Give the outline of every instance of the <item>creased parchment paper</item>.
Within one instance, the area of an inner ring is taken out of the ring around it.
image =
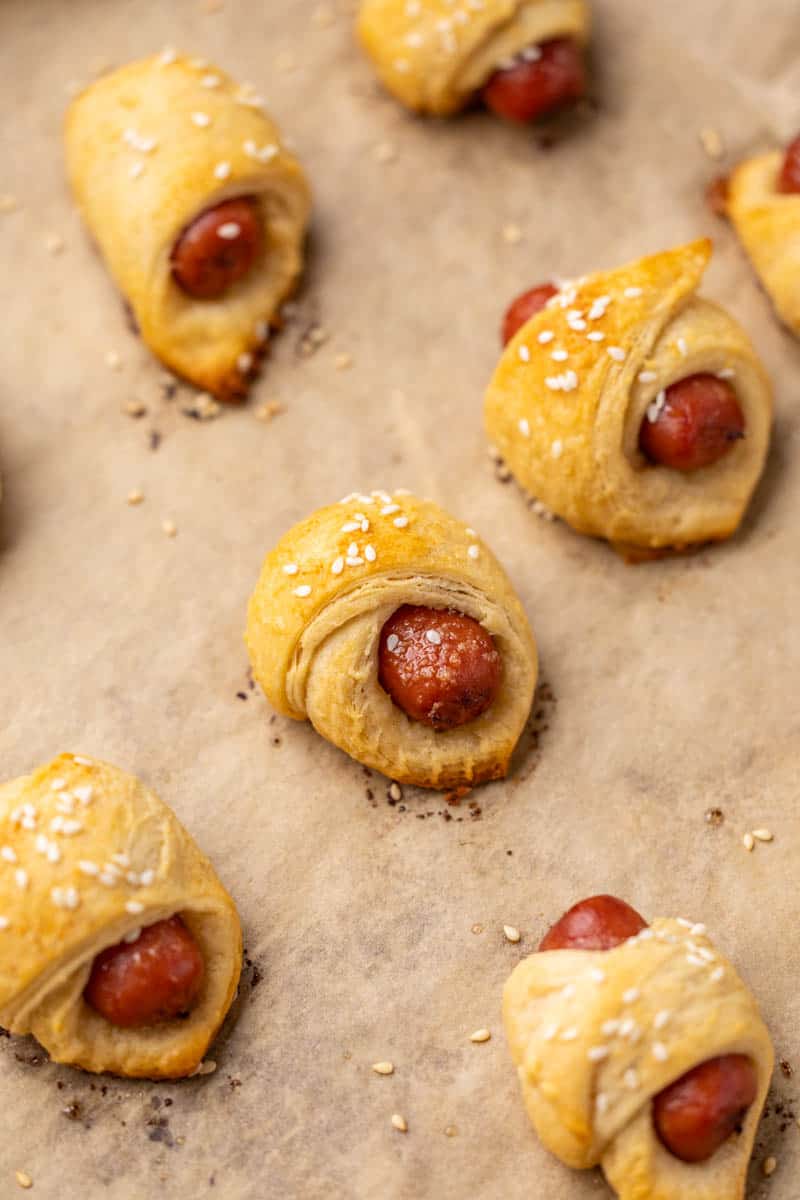
[[[216,1073],[178,1085],[135,1085],[51,1066],[29,1040],[0,1039],[0,1196],[15,1195],[21,1170],[41,1198],[338,1198],[410,1200],[580,1200],[608,1195],[598,1173],[574,1174],[547,1156],[527,1124],[499,1020],[503,980],[568,904],[599,889],[624,895],[646,914],[702,919],[757,990],[781,1060],[754,1160],[750,1196],[800,1197],[800,1130],[794,1122],[800,1055],[798,892],[798,538],[800,534],[800,347],[779,329],[730,231],[703,207],[704,185],[741,154],[795,133],[800,66],[796,0],[683,0],[644,8],[637,0],[595,0],[596,111],[560,125],[554,140],[476,114],[443,124],[413,120],[383,95],[351,40],[351,15],[337,3],[169,0],[4,0],[0,8],[0,191],[17,197],[18,209],[1,213],[0,461],[4,479],[0,565],[0,767],[8,779],[66,749],[101,756],[141,775],[176,811],[211,857],[242,910],[249,961],[236,1014],[213,1051]],[[481,432],[481,396],[496,359],[499,316],[513,294],[543,279],[609,266],[709,231],[718,249],[703,292],[729,306],[750,331],[777,384],[777,423],[769,468],[742,533],[731,544],[684,559],[630,569],[607,548],[536,517],[513,484],[498,482]],[[538,634],[545,685],[513,776],[454,805],[411,789],[389,805],[388,786],[301,726],[276,718],[249,684],[242,640],[246,602],[266,550],[295,519],[351,490],[402,485],[433,496],[482,532],[510,571]],[[105,69],[168,44],[211,59],[261,91],[310,173],[316,198],[306,285],[248,406],[205,423],[183,415],[192,392],[162,390],[160,368],[128,329],[121,304],[70,203],[63,176],[59,123],[71,89]],[[721,136],[727,157],[712,162],[698,136],[709,128]],[[762,826],[776,837],[746,853],[742,833]],[[255,415],[268,404],[284,406],[271,422]],[[522,929],[518,945],[504,939],[504,923]],[[469,1034],[484,1026],[492,1040],[473,1045]],[[370,1069],[382,1059],[395,1064],[389,1077]]]

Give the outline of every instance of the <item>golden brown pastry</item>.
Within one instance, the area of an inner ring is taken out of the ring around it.
[[[17,1034],[33,1034],[56,1062],[132,1077],[175,1078],[191,1074],[201,1062],[234,999],[241,970],[242,942],[237,910],[208,861],[168,807],[135,778],[107,764],[66,753],[33,773],[0,786],[0,1025]]]
[[[711,242],[702,240],[555,288],[539,288],[519,298],[507,315],[505,332],[511,335],[487,392],[485,406],[486,431],[521,485],[579,532],[608,539],[621,551],[679,549],[729,536],[737,529],[761,474],[768,449],[772,407],[771,384],[746,334],[724,310],[695,294],[711,254]]]
[[[360,762],[396,780],[432,788],[458,787],[504,776],[530,710],[537,674],[536,647],[525,614],[504,571],[476,533],[432,503],[403,492],[356,494],[315,513],[289,531],[267,557],[250,603],[246,640],[255,677],[277,711],[298,720],[309,719],[320,734]]]
[[[800,136],[785,150],[762,154],[740,164],[728,181],[724,206],[780,318],[793,333],[800,336]]]
[[[684,920],[656,919],[650,926],[627,904],[610,896],[596,896],[575,906],[546,934],[539,951],[516,966],[504,989],[504,1020],[512,1057],[517,1067],[527,1112],[543,1144],[567,1165],[581,1169],[600,1165],[620,1200],[743,1200],[750,1157],[773,1068],[774,1051],[754,998],[729,961],[712,944],[703,925]]]
[[[357,30],[362,45],[372,59],[386,88],[411,110],[441,116],[452,115],[467,106],[478,94],[498,114],[513,120],[530,120],[582,96],[586,85],[583,49],[589,37],[589,11],[585,0],[427,0],[362,0]]]
[[[69,177],[79,206],[119,288],[131,308],[145,343],[170,369],[225,401],[243,395],[282,301],[292,292],[301,269],[311,195],[302,169],[282,143],[276,125],[263,113],[259,98],[204,61],[166,53],[125,66],[98,80],[72,102],[66,117],[66,152]]]

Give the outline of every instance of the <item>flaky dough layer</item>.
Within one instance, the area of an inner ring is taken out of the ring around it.
[[[769,295],[780,318],[795,335],[800,336],[800,195],[779,193],[777,183],[783,160],[782,152],[772,152],[744,161],[733,173],[728,183],[727,211],[741,241]]]
[[[117,284],[132,309],[145,343],[170,369],[226,400],[245,391],[249,371],[248,358],[263,348],[264,324],[274,319],[283,300],[291,293],[302,267],[303,245],[310,208],[310,193],[302,168],[283,145],[276,125],[259,109],[258,100],[218,69],[202,61],[159,55],[123,67],[95,82],[70,104],[65,125],[67,169],[77,202]],[[182,291],[171,277],[170,255],[180,232],[202,212],[228,199],[247,196],[256,198],[266,234],[263,258],[219,300],[196,300]],[[198,126],[197,113],[208,122]]]
[[[660,918],[640,934],[608,952],[561,950],[533,954],[517,966],[505,986],[503,1004],[505,1028],[529,1116],[543,1144],[571,1168],[601,1166],[620,1200],[743,1200],[748,1166],[775,1059],[770,1039],[754,998],[729,961],[711,944],[702,925]],[[711,1058],[743,1053],[756,1063],[759,1091],[738,1136],[731,1138],[705,1163],[686,1164],[667,1151],[654,1131],[652,1098],[687,1072]]]
[[[772,417],[772,387],[747,335],[725,311],[695,294],[711,254],[711,243],[704,239],[612,271],[597,273],[567,286],[519,330],[504,351],[484,400],[486,430],[521,485],[578,531],[642,549],[681,548],[730,536],[738,528],[765,464]],[[638,449],[639,430],[648,408],[667,386],[696,373],[719,374],[730,380],[746,419],[746,436],[715,464],[688,474],[647,462]],[[567,355],[556,362],[553,352]]]
[[[588,40],[590,20],[586,0],[456,0],[455,4],[442,0],[363,0],[356,29],[362,45],[373,61],[386,88],[409,109],[443,117],[461,110],[501,64],[526,48],[556,38],[571,37],[583,43]]]
[[[401,492],[357,495],[318,511],[289,531],[267,557],[249,607],[246,639],[254,674],[275,709],[295,719],[309,719],[320,734],[358,760],[399,781],[433,788],[456,787],[503,776],[530,711],[537,674],[536,647],[524,611],[503,569],[477,535],[434,504]],[[439,733],[405,716],[377,681],[380,631],[390,615],[404,603],[459,611],[479,621],[492,635],[503,659],[503,681],[490,709],[469,725]]]
[[[241,970],[242,938],[237,909],[210,864],[169,808],[137,779],[103,762],[65,753],[33,773],[0,786],[0,912],[5,922],[0,934],[0,1025],[14,1033],[35,1035],[54,1061],[79,1066],[89,1071],[148,1078],[175,1078],[188,1075],[199,1065],[233,1001]],[[205,960],[205,977],[200,997],[188,1017],[142,1028],[118,1028],[85,1004],[83,994],[95,956],[137,929],[154,923],[178,913],[197,940]]]

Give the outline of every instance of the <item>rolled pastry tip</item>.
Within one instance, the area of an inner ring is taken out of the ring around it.
[[[770,381],[747,335],[727,312],[695,294],[711,254],[711,243],[705,239],[636,261],[617,270],[597,273],[567,284],[521,327],[506,347],[485,395],[485,430],[523,488],[579,532],[608,540],[625,553],[678,550],[729,537],[739,526],[765,465],[771,427],[772,397]],[[646,456],[642,450],[673,389],[684,394],[696,387],[698,379],[726,392],[740,418],[721,457],[700,469],[674,469]]]
[[[771,300],[780,319],[795,336],[800,336],[800,144],[796,141],[788,151],[794,150],[798,163],[793,189],[789,187],[790,179],[786,168],[787,154],[785,150],[769,152],[744,161],[734,170],[727,183],[725,207],[738,236]]]
[[[529,714],[537,676],[536,645],[524,611],[505,572],[477,534],[437,506],[405,492],[355,494],[318,511],[289,531],[267,556],[249,606],[246,641],[255,678],[277,711],[296,720],[309,720],[321,735],[358,761],[398,781],[431,788],[451,788],[503,777]]]
[[[619,1200],[744,1200],[748,1166],[772,1074],[775,1053],[755,999],[733,966],[707,937],[704,926],[681,920],[661,919],[609,950],[547,949],[526,959],[515,968],[504,988],[503,1013],[507,1037],[529,1117],[543,1144],[565,1164],[582,1170],[600,1165]],[[658,1132],[655,1114],[657,1097],[667,1095],[681,1078],[716,1060],[748,1066],[750,1094],[739,1128],[702,1160],[685,1161],[670,1150]]]
[[[128,1077],[178,1078],[192,1074],[201,1063],[235,997],[241,969],[242,935],[236,907],[209,862],[170,809],[137,779],[108,764],[65,753],[31,774],[0,785],[0,1024],[14,1034],[32,1034],[56,1062]]]
[[[590,15],[586,0],[485,0],[479,4],[464,0],[455,5],[444,0],[362,0],[356,31],[362,46],[373,62],[386,89],[412,111],[439,116],[449,116],[465,108],[500,69],[512,67],[527,54],[532,59],[544,43],[568,38],[582,48],[589,39]]]
[[[304,241],[310,210],[310,191],[302,168],[282,143],[278,128],[262,110],[259,98],[204,61],[165,53],[127,65],[99,79],[70,103],[65,122],[66,159],[70,183],[84,219],[150,350],[171,370],[225,401],[243,397],[282,303],[292,293],[302,269]]]

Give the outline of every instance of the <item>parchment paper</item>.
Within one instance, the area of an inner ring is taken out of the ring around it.
[[[542,1150],[525,1117],[499,1020],[503,980],[565,906],[600,889],[624,895],[646,914],[703,919],[757,990],[781,1060],[754,1161],[750,1196],[798,1200],[800,1132],[794,1121],[800,1042],[798,898],[798,535],[800,531],[799,345],[779,329],[730,231],[703,207],[704,184],[743,153],[795,133],[800,65],[796,0],[685,0],[643,7],[638,0],[594,0],[597,111],[559,125],[553,136],[508,127],[480,113],[442,124],[414,120],[383,95],[352,41],[347,10],[302,0],[226,0],[215,12],[196,0],[4,0],[0,9],[0,191],[16,195],[20,209],[0,215],[2,314],[0,457],[5,486],[0,563],[0,767],[8,779],[67,749],[108,758],[154,785],[198,838],[240,904],[249,958],[237,1014],[212,1052],[216,1073],[177,1085],[131,1084],[51,1066],[27,1039],[0,1041],[0,1196],[16,1195],[15,1170],[27,1171],[39,1197],[396,1198],[400,1200],[575,1200],[608,1194],[598,1173],[571,1173]],[[480,426],[482,393],[496,360],[499,316],[514,293],[543,279],[610,266],[707,231],[718,245],[704,293],[727,304],[751,332],[777,383],[777,423],[768,472],[739,538],[694,557],[630,569],[603,546],[536,518],[514,485],[497,481]],[[545,684],[514,775],[454,805],[411,789],[389,805],[386,780],[370,775],[303,726],[276,719],[249,684],[242,640],[246,602],[267,548],[295,519],[353,489],[404,485],[437,498],[488,538],[514,579],[538,634]],[[70,86],[167,43],[211,59],[261,90],[309,169],[317,202],[306,286],[249,405],[205,424],[182,415],[191,391],[166,398],[159,367],[128,329],[119,299],[71,206],[63,175],[59,125]],[[711,163],[697,135],[708,127],[722,135],[728,158]],[[747,854],[741,835],[768,826],[776,839]],[[315,321],[330,336],[309,356],[299,346]],[[286,408],[269,423],[254,414],[271,400]],[[503,923],[523,929],[518,946],[504,940]],[[475,1046],[468,1035],[485,1025],[493,1040]],[[396,1064],[389,1078],[370,1070],[378,1059]],[[769,1181],[760,1172],[766,1155],[779,1161]],[[132,401],[147,408],[138,420],[121,411]],[[716,806],[726,819],[714,828],[703,817]],[[406,1117],[406,1135],[391,1128],[392,1113]]]

